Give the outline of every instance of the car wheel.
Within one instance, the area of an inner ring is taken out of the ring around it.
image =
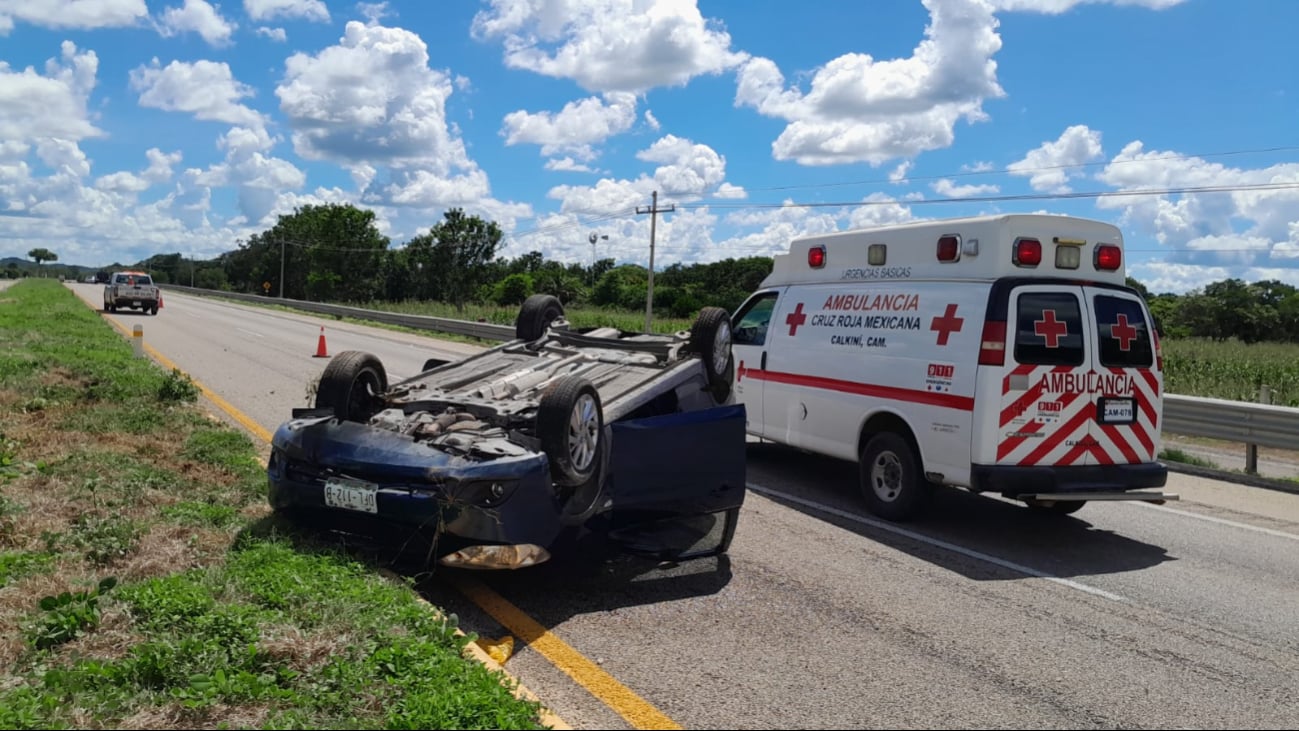
[[[383,407],[382,395],[388,386],[386,372],[378,358],[371,354],[359,351],[343,351],[326,368],[317,387],[315,404],[316,408],[328,408],[333,410],[336,417],[345,421],[366,422]]]
[[[917,456],[906,438],[893,432],[883,432],[871,437],[862,450],[859,466],[862,493],[871,512],[888,520],[905,521],[919,513],[931,495],[933,486],[921,473]]]
[[[542,294],[535,294],[525,300],[516,319],[516,338],[529,342],[533,342],[543,336],[550,325],[557,319],[564,315],[562,303],[554,295]]]
[[[1057,515],[1067,515],[1072,514],[1078,511],[1086,504],[1087,500],[1069,500],[1049,502],[1040,502],[1036,500],[1025,500],[1026,504],[1034,513]]]
[[[700,354],[704,362],[710,389],[717,401],[724,401],[730,393],[733,377],[732,343],[733,339],[729,315],[724,309],[716,307],[704,307],[700,312],[692,326],[689,343],[689,350]]]
[[[555,383],[544,392],[540,400],[537,418],[537,436],[549,460],[553,479],[564,487],[576,487],[590,480],[597,472],[601,462],[604,434],[603,414],[599,394],[591,382],[581,377],[569,376]]]

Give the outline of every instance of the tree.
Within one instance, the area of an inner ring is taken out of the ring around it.
[[[488,265],[494,258],[503,235],[499,226],[493,221],[487,221],[477,216],[466,216],[461,208],[454,208],[444,213],[444,220],[433,226],[428,234],[416,239],[422,239],[417,247],[415,238],[410,245],[412,259],[418,254],[421,258],[415,261],[423,265],[425,277],[440,299],[454,304],[459,312],[463,312],[465,302],[475,295],[490,269]]]
[[[53,262],[58,260],[58,255],[51,251],[45,248],[34,248],[28,252],[28,257],[34,260],[38,266],[38,271],[43,261],[49,261]]]
[[[282,291],[285,298],[325,301],[371,301],[385,292],[380,270],[390,241],[378,231],[375,212],[348,204],[308,205],[295,209],[293,213],[280,215],[275,227],[251,237],[237,251],[221,256],[228,280],[235,290],[264,293],[264,283],[271,283],[270,294],[277,295]]]

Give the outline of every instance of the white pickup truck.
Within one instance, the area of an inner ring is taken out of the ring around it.
[[[150,314],[156,315],[159,307],[159,290],[148,273],[135,271],[121,271],[113,274],[103,293],[103,312],[116,312],[118,308],[140,309]]]

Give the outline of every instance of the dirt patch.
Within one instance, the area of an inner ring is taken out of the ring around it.
[[[288,625],[277,625],[263,628],[259,648],[271,657],[281,661],[296,671],[307,672],[324,666],[328,661],[342,653],[347,646],[356,642],[356,638],[343,627],[336,626],[322,627],[311,633],[304,633],[299,627]]]

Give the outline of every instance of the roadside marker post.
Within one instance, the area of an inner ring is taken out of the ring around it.
[[[136,324],[133,328],[132,337],[134,356],[140,358],[144,358],[143,341],[143,329],[142,325]]]

